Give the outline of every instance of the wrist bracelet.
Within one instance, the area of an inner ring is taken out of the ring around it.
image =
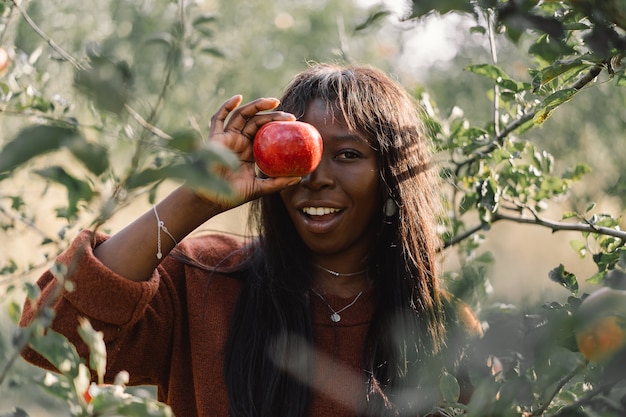
[[[175,244],[175,248],[178,244],[178,243],[171,233],[170,233],[162,220],[160,220],[159,216],[156,209],[156,206],[153,206],[153,210],[157,221],[157,251],[156,255],[157,259],[161,259],[163,255],[161,249],[161,231],[165,232],[172,240]]]

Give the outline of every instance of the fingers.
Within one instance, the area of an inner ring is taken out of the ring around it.
[[[224,131],[232,131],[241,133],[251,139],[259,128],[264,124],[270,121],[277,120],[295,120],[294,116],[288,113],[282,112],[270,112],[279,105],[279,100],[275,98],[260,98],[236,108],[241,103],[241,96],[235,96],[224,103],[213,117],[211,123],[216,128],[215,132]],[[230,114],[230,117],[226,123],[226,120]],[[238,98],[238,100],[233,99]]]
[[[260,98],[244,105],[233,111],[230,119],[225,129],[240,132],[251,139],[261,125],[272,120],[290,120],[294,116],[281,112],[267,112],[278,106],[280,100],[273,98]]]
[[[257,178],[256,180],[258,192],[259,196],[264,195],[270,194],[281,191],[286,188],[301,183],[301,177],[276,177],[274,178],[263,178],[265,179]]]
[[[260,127],[267,122],[282,120],[287,121],[296,119],[294,115],[274,110],[280,102],[276,98],[260,98],[245,104],[241,105],[242,98],[239,94],[225,101],[212,117],[209,132],[210,140],[224,145],[236,154],[240,162],[239,168],[232,170],[226,169],[217,174],[230,183],[234,191],[234,196],[219,195],[208,190],[203,191],[204,197],[207,201],[211,200],[227,209],[267,194],[273,193],[300,182],[300,177],[267,178],[263,179],[256,176],[254,170],[254,160],[252,148],[252,139]]]
[[[211,132],[218,131],[223,131],[224,127],[225,121],[230,113],[239,106],[242,100],[242,95],[235,95],[229,99],[224,102],[218,109],[215,114],[211,117],[210,130]]]
[[[258,178],[252,177],[253,182],[246,186],[234,187],[240,191],[236,191],[231,195],[225,195],[209,188],[193,187],[193,192],[206,202],[219,206],[222,211],[228,210],[263,196],[279,192],[286,188],[300,183],[301,177],[294,177]]]
[[[255,116],[251,119],[246,122],[241,132],[245,136],[252,140],[259,128],[263,125],[271,121],[294,121],[296,120],[295,116],[289,113],[274,111],[275,112],[263,113],[259,114]]]

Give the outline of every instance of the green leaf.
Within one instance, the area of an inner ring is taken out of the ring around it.
[[[585,242],[577,240],[571,240],[569,241],[570,247],[571,247],[578,253],[580,258],[584,258],[586,256],[587,250],[587,246]]]
[[[458,401],[460,394],[460,386],[457,380],[454,376],[449,373],[444,371],[439,381],[439,387],[443,398],[445,402],[451,403],[455,403]]]
[[[68,201],[67,213],[63,216],[69,218],[73,218],[76,214],[78,210],[77,205],[79,201],[90,201],[94,194],[94,193],[89,183],[80,180],[74,177],[65,171],[65,169],[59,166],[54,166],[34,171],[36,174],[51,181],[62,185],[67,189]]]
[[[75,84],[79,90],[83,92],[100,109],[116,114],[120,114],[124,107],[130,96],[132,83],[132,74],[127,63],[123,61],[115,62],[104,57],[92,57],[92,68],[77,70],[74,79]]]
[[[82,361],[77,352],[75,347],[70,343],[66,337],[52,330],[48,330],[44,335],[36,335],[30,339],[30,347],[45,358],[49,362],[61,373],[72,379],[77,377],[79,372],[79,365]]]
[[[436,12],[440,14],[445,14],[451,12],[474,13],[472,2],[464,0],[413,0],[413,5],[411,17],[416,18],[422,17],[431,13]]]
[[[14,324],[18,323],[21,316],[22,308],[21,310],[21,305],[16,302],[13,300],[8,303],[8,304],[7,308],[9,317]]]
[[[12,259],[7,260],[7,264],[0,267],[0,275],[11,274],[13,274],[16,270],[17,272],[18,267],[17,263]]]
[[[155,401],[145,400],[133,402],[121,405],[117,408],[117,411],[120,415],[128,417],[143,417],[147,416],[162,417],[173,417],[174,415],[170,407],[162,403],[159,403]]]
[[[502,148],[497,148],[492,152],[491,156],[493,160],[496,164],[510,159],[512,156],[510,152],[506,149]]]
[[[516,44],[522,34],[530,30],[536,30],[537,32],[545,34],[556,40],[562,38],[564,31],[562,23],[555,18],[538,15],[522,9],[517,10],[513,9],[512,13],[507,13],[506,17],[500,14],[500,18],[506,26],[507,34]]]
[[[387,10],[383,9],[377,9],[368,14],[367,19],[362,23],[356,26],[354,30],[356,32],[363,30],[372,26],[391,14],[391,12]]]
[[[549,118],[554,110],[559,106],[565,102],[571,100],[578,90],[572,88],[561,90],[552,94],[545,99],[543,101],[541,106],[534,116],[533,121],[537,126],[542,123]]]
[[[81,338],[87,345],[90,351],[89,364],[92,369],[96,371],[98,378],[98,384],[104,384],[104,377],[106,370],[107,357],[106,346],[103,337],[103,333],[98,331],[94,330],[90,323],[86,318],[80,319],[80,325],[78,329],[78,332]]]
[[[564,266],[561,263],[559,266],[551,270],[548,275],[551,280],[561,285],[567,289],[572,293],[577,296],[579,288],[577,279],[575,275],[565,270]]]
[[[579,215],[575,212],[571,211],[565,211],[562,215],[562,219],[564,220],[572,218],[577,218],[578,216]]]
[[[596,273],[587,279],[586,280],[587,283],[595,285],[601,284],[606,274],[606,271],[601,271]]]
[[[528,50],[529,54],[534,55],[542,60],[546,63],[552,63],[562,57],[570,55],[576,51],[573,48],[566,44],[553,39],[549,36],[544,34],[538,38],[538,39]]]
[[[191,153],[199,149],[202,143],[201,137],[197,133],[196,131],[190,130],[184,130],[171,134],[171,139],[166,143],[169,148],[181,151],[185,153]]]
[[[523,84],[519,84],[515,81],[511,79],[503,79],[497,82],[504,90],[500,93],[503,97],[507,97],[507,94],[510,95],[509,101],[515,101],[515,97],[512,93],[516,93],[523,89]]]
[[[547,199],[559,195],[563,194],[567,191],[568,187],[566,183],[560,178],[551,176],[544,176],[540,184],[539,191],[536,193],[535,198],[537,200]]]
[[[193,26],[204,25],[202,24],[217,22],[218,18],[216,14],[205,14],[194,19],[192,23]]]
[[[154,168],[147,169],[129,177],[126,186],[131,189],[141,187],[166,179],[172,179],[186,182],[190,187],[194,188],[209,189],[216,193],[229,195],[232,191],[228,183],[216,174],[206,169],[203,165],[196,162],[197,163],[187,163],[172,165],[160,168]]]
[[[492,177],[490,177],[480,182],[478,189],[480,196],[478,203],[478,207],[483,208],[492,213],[496,212],[499,206],[500,197],[501,191],[498,186],[497,181]]]
[[[169,48],[175,42],[172,35],[166,32],[161,32],[150,35],[143,43],[150,44],[161,44]]]
[[[578,164],[572,168],[568,168],[562,176],[564,179],[568,179],[576,181],[581,179],[584,175],[589,173],[592,169],[589,165],[581,163],[582,164]]]
[[[0,173],[11,171],[35,157],[56,150],[81,138],[75,127],[61,126],[35,125],[21,130],[13,140],[6,144],[4,148],[0,151]]]
[[[474,26],[469,29],[470,33],[486,34],[487,33],[487,29],[483,26]]]
[[[132,189],[146,186],[150,184],[170,178],[172,178],[172,174],[177,171],[177,170],[180,165],[176,165],[172,166],[169,166],[157,168],[149,168],[131,175],[126,182],[126,188]]]
[[[39,296],[41,291],[40,290],[39,286],[35,285],[31,283],[25,283],[23,286],[23,291],[26,293],[27,299],[31,302],[35,301]]]
[[[1,93],[6,96],[7,95],[11,92],[11,89],[9,85],[3,82],[0,82],[0,93]]]
[[[579,72],[590,66],[590,64],[584,63],[582,57],[565,61],[557,61],[545,68],[539,71],[533,78],[532,83],[534,91],[536,91],[542,86],[548,83],[558,77],[566,73],[572,72],[572,70],[577,70],[574,72]]]
[[[209,189],[219,194],[230,195],[232,191],[229,184],[217,173],[216,167],[223,167],[236,170],[240,162],[231,150],[219,144],[207,144],[189,154],[187,161],[162,167],[146,169],[129,177],[126,186],[130,188],[142,187],[152,183],[166,179],[182,180],[192,187],[197,187],[203,189]],[[180,146],[188,140],[181,139]]]
[[[219,48],[215,47],[203,47],[200,51],[200,52],[219,58],[223,58],[226,56],[224,52]]]
[[[33,125],[21,130],[14,139],[7,143],[0,153],[0,173],[12,171],[35,157],[67,147],[79,161],[94,174],[99,175],[107,169],[109,160],[106,148],[100,145],[86,141],[76,128],[72,126]]]
[[[503,81],[503,80],[512,81],[509,75],[503,70],[496,65],[488,64],[477,64],[473,65],[467,65],[464,69],[478,75],[484,76],[495,81],[499,83]]]
[[[88,169],[95,175],[101,175],[109,166],[109,157],[107,149],[104,146],[84,140],[75,140],[70,143],[69,148],[70,152]]]
[[[48,372],[41,378],[36,378],[34,381],[48,394],[53,397],[59,398],[69,402],[73,399],[74,396],[70,380],[64,376]]]
[[[542,151],[534,151],[532,157],[533,165],[541,171],[542,173],[547,174],[552,172],[554,164],[554,159],[553,155],[543,149]]]
[[[478,196],[477,193],[466,193],[459,204],[459,208],[460,214],[463,214],[473,209],[476,205],[478,200]]]

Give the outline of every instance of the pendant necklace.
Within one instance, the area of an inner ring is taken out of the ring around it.
[[[330,316],[330,320],[335,323],[339,322],[341,319],[340,313],[344,311],[356,303],[356,302],[362,294],[363,290],[358,293],[353,301],[336,312],[332,307],[320,293],[315,290],[316,289],[311,288],[311,292],[312,291],[324,302],[333,313]]]
[[[341,277],[339,276],[348,277],[353,276],[360,275],[367,272],[368,270],[367,268],[362,270],[351,273],[340,273],[336,271],[328,269],[317,264],[314,264],[317,268],[321,269],[332,275],[336,277]]]

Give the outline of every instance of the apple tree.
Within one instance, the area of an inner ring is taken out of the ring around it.
[[[564,112],[597,83],[610,83],[615,93],[623,95],[626,81],[622,59],[626,50],[626,4],[619,1],[577,1],[495,0],[430,2],[414,0],[408,20],[419,20],[432,13],[461,13],[475,21],[470,32],[484,36],[490,46],[490,60],[468,64],[465,70],[491,83],[491,107],[483,109],[487,121],[481,124],[472,123],[458,107],[449,114],[441,114],[434,99],[422,93],[427,122],[439,151],[446,155],[442,175],[448,189],[449,219],[444,238],[447,251],[456,250],[462,259],[460,271],[448,273],[451,287],[479,310],[487,328],[484,345],[503,365],[494,379],[483,379],[476,383],[477,389],[469,405],[450,404],[445,413],[484,416],[617,416],[626,413],[626,380],[620,371],[626,361],[625,346],[626,235],[620,213],[597,212],[592,201],[583,210],[563,212],[561,218],[550,218],[545,213],[554,202],[567,198],[575,184],[584,180],[591,168],[582,161],[557,172],[555,158],[534,140],[536,133],[555,112]],[[500,221],[548,228],[553,232],[578,231],[581,238],[569,242],[573,251],[596,264],[596,272],[590,276],[578,277],[557,260],[547,278],[567,289],[570,295],[564,300],[544,300],[538,305],[524,307],[488,303],[484,270],[493,260],[481,247],[493,225]],[[525,48],[531,60],[525,77],[512,76],[498,60],[498,40],[503,38]],[[617,324],[605,332],[589,308],[580,308],[589,295],[580,291],[580,281],[615,292],[622,303],[594,303],[598,316],[612,318]],[[610,349],[610,359],[595,360],[604,349]],[[621,149],[623,144],[613,142],[613,149]],[[623,187],[623,176],[615,188]],[[585,343],[593,339],[592,348]]]
[[[0,296],[11,323],[0,323],[10,338],[0,338],[0,393],[27,389],[26,378],[68,406],[72,415],[146,415],[148,409],[163,417],[172,413],[167,406],[125,387],[127,375],[119,375],[115,384],[85,397],[91,380],[101,384],[107,355],[100,336],[87,321],[81,324],[81,334],[91,349],[91,357],[83,360],[62,336],[46,330],[55,312],[43,307],[33,327],[17,328],[21,299],[40,296],[31,280],[44,268],[53,268],[61,288],[72,289],[54,258],[81,227],[107,230],[115,215],[138,200],[156,201],[162,188],[182,181],[229,190],[209,169],[214,164],[232,164],[233,155],[203,143],[205,113],[240,84],[249,83],[246,91],[254,96],[276,93],[262,88],[264,77],[281,86],[303,63],[292,59],[365,61],[385,67],[390,64],[367,48],[368,33],[390,13],[380,6],[367,13],[347,2],[265,2],[261,5],[224,3],[218,15],[207,4],[165,0],[136,4],[127,1],[69,2],[65,5],[0,0],[0,45],[10,64],[4,68],[0,51],[0,119],[3,127],[0,142],[0,225],[6,245],[0,264]],[[405,21],[417,21],[433,14],[459,13],[474,22],[469,33],[483,37],[490,46],[490,60],[471,62],[464,70],[489,84],[490,105],[476,111],[484,113],[483,123],[468,119],[459,107],[445,115],[425,87],[414,92],[424,107],[424,118],[441,164],[448,212],[442,232],[445,253],[456,252],[460,268],[448,271],[446,279],[451,289],[477,310],[487,332],[476,348],[492,354],[492,372],[471,374],[476,390],[469,404],[458,404],[458,381],[448,373],[441,378],[442,405],[437,411],[442,415],[499,416],[621,416],[626,412],[626,383],[619,370],[626,359],[619,350],[624,339],[624,313],[618,307],[606,313],[610,339],[615,347],[606,363],[591,360],[580,352],[580,306],[588,296],[580,291],[580,280],[602,287],[626,288],[626,233],[619,213],[598,212],[591,201],[583,210],[563,212],[557,220],[546,215],[546,208],[566,197],[591,169],[583,160],[557,170],[558,159],[533,138],[555,113],[564,113],[601,80],[623,95],[626,78],[622,61],[626,41],[623,2],[584,0],[555,1],[541,0],[414,1]],[[492,303],[484,273],[495,260],[483,247],[494,224],[503,222],[579,233],[580,238],[570,243],[572,251],[596,264],[595,274],[578,278],[557,258],[548,278],[568,291],[569,297],[524,307]],[[63,370],[60,374],[21,375],[19,352],[27,343]],[[524,76],[513,75],[498,58],[503,39],[526,48],[528,70]],[[16,407],[8,416],[26,415],[24,410]],[[252,23],[242,32],[241,21]]]

